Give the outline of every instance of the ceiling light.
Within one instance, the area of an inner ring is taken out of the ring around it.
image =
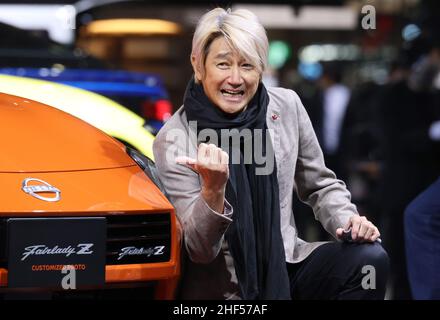
[[[123,35],[121,36],[130,35],[175,35],[181,33],[181,28],[179,24],[168,21],[156,19],[110,19],[106,20],[96,20],[87,25],[85,31],[87,35],[103,35],[114,36]]]

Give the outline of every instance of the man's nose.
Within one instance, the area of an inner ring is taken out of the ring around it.
[[[231,85],[240,85],[243,83],[243,79],[239,67],[232,67],[231,70],[231,72],[228,80]]]

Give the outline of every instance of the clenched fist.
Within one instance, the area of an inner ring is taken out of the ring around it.
[[[214,144],[210,144],[200,143],[198,150],[197,159],[193,159],[188,157],[177,157],[176,162],[180,164],[189,166],[201,176],[202,180],[202,187],[201,193],[204,199],[212,210],[221,213],[223,212],[225,188],[229,177],[229,158],[228,154]]]

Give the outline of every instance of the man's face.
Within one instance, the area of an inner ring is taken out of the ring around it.
[[[241,56],[234,50],[231,49],[223,37],[219,37],[212,42],[205,62],[205,73],[203,77],[199,71],[195,70],[196,77],[201,81],[205,93],[211,101],[223,111],[227,113],[233,114],[241,111],[245,108],[256,92],[260,81],[260,74],[256,66]]]

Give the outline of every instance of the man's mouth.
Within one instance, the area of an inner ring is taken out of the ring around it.
[[[243,90],[230,90],[222,89],[221,91],[222,95],[226,96],[227,97],[237,97],[245,95]]]

